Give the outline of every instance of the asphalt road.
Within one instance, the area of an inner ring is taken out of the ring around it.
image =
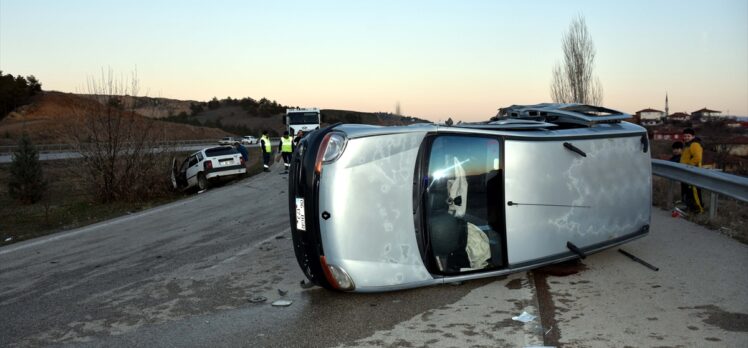
[[[304,278],[294,258],[290,238],[286,196],[286,178],[275,165],[273,171],[196,195],[181,201],[87,227],[0,248],[0,346],[188,346],[409,347],[468,346],[507,347],[550,345],[585,346],[748,346],[748,246],[655,209],[651,234],[622,248],[661,268],[656,273],[612,249],[560,270],[552,268],[494,279],[379,294],[347,294],[330,292],[316,287],[305,289],[298,284]],[[510,319],[524,311],[539,317],[526,324]],[[289,307],[275,307],[270,304],[279,298],[293,301]],[[265,302],[250,302],[261,295]]]

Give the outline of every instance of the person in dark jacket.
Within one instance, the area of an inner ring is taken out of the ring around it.
[[[295,136],[292,143],[294,150],[299,144],[301,140],[304,136],[304,132],[301,130],[299,130]]]
[[[247,149],[240,143],[235,143],[235,147],[237,151],[241,154],[244,161],[247,162],[249,158],[249,155]]]
[[[691,128],[686,128],[683,132],[683,138],[685,142],[683,151],[680,159],[680,163],[694,166],[701,167],[703,154],[703,148],[701,144],[701,140],[695,136],[695,131]],[[685,201],[690,211],[698,213],[703,213],[704,210],[702,205],[701,190],[694,185],[688,185],[685,196],[686,200]]]
[[[672,155],[669,161],[680,163],[682,153],[684,146],[683,142],[679,141],[675,141],[671,146],[672,150]],[[686,194],[688,190],[688,185],[684,183],[681,183],[681,191],[680,200],[675,204],[686,202]]]
[[[680,161],[682,153],[684,146],[683,142],[679,141],[675,141],[671,146],[672,150],[672,155],[669,161],[680,163]]]
[[[233,145],[236,149],[242,156],[242,162],[246,168],[249,159],[249,152],[248,152],[246,147],[240,143],[237,143]]]

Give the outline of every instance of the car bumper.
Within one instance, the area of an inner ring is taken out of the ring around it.
[[[220,177],[225,177],[244,174],[246,173],[246,168],[242,165],[233,165],[235,166],[230,166],[211,169],[207,171],[206,176],[207,179],[212,179]]]

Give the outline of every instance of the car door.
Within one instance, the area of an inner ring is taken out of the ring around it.
[[[187,168],[185,173],[188,184],[188,186],[192,186],[197,185],[197,176],[200,170],[200,163],[198,159],[197,154],[193,154],[188,158],[187,163]]]
[[[184,160],[181,166],[178,162],[176,158],[173,158],[172,167],[171,178],[172,184],[174,189],[179,189],[187,187],[188,184],[186,178],[186,171],[189,158]]]

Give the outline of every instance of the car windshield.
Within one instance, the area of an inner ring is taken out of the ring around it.
[[[289,120],[289,124],[315,124],[319,123],[319,114],[315,112],[306,112],[302,113],[288,113]]]
[[[428,167],[428,181],[426,206],[427,222],[434,255],[440,270],[447,273],[453,273],[490,267],[497,267],[502,263],[501,248],[501,239],[497,231],[503,230],[501,210],[502,188],[500,170],[499,141],[494,138],[446,135],[437,137],[432,144]],[[459,257],[466,252],[473,252],[482,250],[482,254]]]
[[[210,148],[205,150],[206,156],[211,157],[222,156],[227,155],[238,154],[238,152],[232,147],[216,147],[214,148]]]

